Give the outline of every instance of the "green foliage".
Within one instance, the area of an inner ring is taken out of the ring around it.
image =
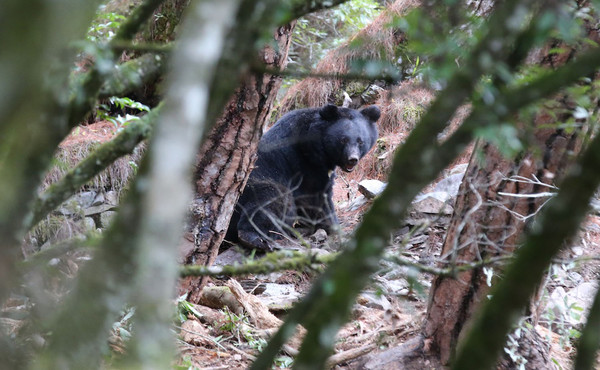
[[[105,42],[111,40],[116,35],[116,31],[127,18],[120,14],[112,12],[100,12],[94,20],[88,30],[86,38],[88,41],[95,42]]]
[[[522,370],[526,370],[527,359],[521,355],[518,351],[521,343],[521,339],[526,332],[533,330],[533,326],[523,319],[522,318],[519,323],[512,333],[508,334],[507,342],[503,350],[510,358],[517,367],[517,369]]]
[[[112,328],[113,333],[123,341],[127,341],[131,338],[132,334],[131,334],[133,326],[132,323],[132,319],[135,313],[135,307],[130,307],[124,310],[119,321],[113,323]]]
[[[444,85],[446,80],[459,68],[462,60],[466,57],[477,40],[477,33],[472,31],[478,29],[483,21],[478,17],[471,16],[466,13],[461,15],[463,32],[455,32],[456,22],[445,16],[441,10],[425,8],[416,8],[403,17],[395,17],[389,26],[397,28],[406,34],[408,42],[399,48],[400,57],[398,62],[405,76],[421,78],[437,85]]]
[[[248,316],[243,314],[239,315],[232,312],[226,307],[224,307],[223,312],[226,317],[225,323],[219,327],[219,330],[229,332],[237,339],[240,344],[242,337],[246,343],[247,342],[250,347],[256,349],[259,353],[266,346],[267,342],[264,338],[257,337],[253,332]]]
[[[182,356],[181,361],[180,359],[181,364],[175,365],[172,367],[176,370],[194,370],[198,369],[193,363],[192,358],[189,356]]]
[[[187,294],[178,298],[177,303],[177,318],[181,324],[186,321],[189,313],[193,315],[200,319],[204,316],[195,309],[194,305],[185,299]]]
[[[275,358],[275,365],[280,368],[290,368],[294,362],[292,357],[287,356],[279,356]]]
[[[126,126],[135,120],[139,120],[138,116],[128,114],[122,115],[119,114],[115,117],[110,114],[111,108],[108,104],[100,104],[97,111],[97,117],[102,120],[106,120],[114,124],[118,128]],[[109,97],[109,103],[124,111],[127,108],[144,112],[150,112],[150,107],[126,97]]]
[[[373,0],[351,0],[332,9],[317,12],[298,19],[293,36],[289,54],[296,68],[302,71],[308,71],[320,61],[328,51],[338,46],[350,36],[358,32],[372,21],[379,13],[381,9],[378,3]]]

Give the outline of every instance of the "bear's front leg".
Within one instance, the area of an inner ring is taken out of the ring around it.
[[[257,232],[252,231],[238,230],[238,235],[239,241],[244,247],[252,249],[257,249],[262,250],[266,252],[272,252],[274,249],[270,242],[264,238],[260,236]]]
[[[333,191],[331,186],[325,194],[325,205],[323,208],[323,222],[318,226],[323,229],[327,232],[328,236],[334,231],[339,230],[339,220],[336,214],[332,198]]]

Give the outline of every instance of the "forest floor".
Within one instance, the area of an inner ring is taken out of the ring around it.
[[[395,264],[391,259],[383,258],[379,272],[373,276],[372,283],[362,292],[354,306],[351,318],[338,334],[334,355],[330,358],[329,366],[337,369],[380,368],[381,362],[374,365],[368,363],[377,354],[405,343],[418,336],[427,310],[428,291],[434,276]],[[555,369],[570,369],[574,341],[581,326],[582,312],[590,304],[597,285],[599,270],[594,259],[600,255],[600,217],[590,214],[575,243],[564,250],[560,258],[562,262],[554,265],[544,284],[543,294],[533,303],[536,312],[533,329],[541,339],[550,360]],[[188,313],[188,323],[181,327],[180,366],[202,369],[235,369],[248,367],[274,327],[264,326],[263,322],[278,325],[260,315],[239,309],[240,315],[233,314],[234,305],[224,311],[211,302],[214,312],[206,314],[207,307],[199,308],[203,316],[219,318],[212,322],[192,313]],[[415,207],[403,225],[391,238],[392,242],[386,252],[386,256],[401,256],[405,259],[435,268],[452,210],[436,208],[437,213]],[[256,301],[279,318],[284,319],[287,309],[308,290],[316,274],[289,271],[262,276],[247,276],[239,280],[250,295],[233,294],[244,308],[246,299]],[[349,235],[359,223],[371,201],[357,206],[356,199],[361,197],[355,180],[343,179],[336,184],[334,197],[338,206],[338,214],[345,233]],[[295,338],[282,352],[275,363],[278,368],[289,368],[298,349],[299,338]],[[512,363],[523,361],[518,348],[520,339],[518,330],[512,334],[514,340],[508,342],[505,350],[513,355]],[[469,158],[465,154],[438,181],[465,170]],[[327,253],[336,248],[318,242],[312,246],[320,253]],[[429,368],[442,368],[438,365],[423,358],[422,363]],[[213,280],[214,286],[226,285],[233,289],[231,282]],[[435,184],[431,184],[423,193],[435,191]],[[593,259],[586,263],[571,262],[585,260],[587,256]]]

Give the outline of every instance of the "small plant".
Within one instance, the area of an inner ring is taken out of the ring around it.
[[[187,321],[188,314],[191,314],[200,319],[204,316],[200,312],[195,309],[194,305],[186,300],[187,294],[186,294],[179,297],[177,301],[177,317],[180,323]]]
[[[129,307],[124,310],[122,314],[122,318],[118,321],[113,324],[112,329],[116,336],[120,338],[121,340],[126,341],[130,339],[131,337],[132,324],[131,319],[135,313],[135,307]]]
[[[508,335],[508,339],[506,343],[504,348],[504,352],[508,355],[516,367],[516,369],[522,370],[526,370],[527,359],[523,357],[519,352],[520,342],[519,344],[520,339],[524,336],[525,332],[529,331],[533,329],[532,325],[526,321],[526,318],[522,318],[513,332]]]
[[[104,42],[108,41],[114,37],[116,33],[116,31],[127,18],[121,14],[110,12],[99,13],[88,29],[86,40],[93,42]]]
[[[176,370],[193,370],[198,369],[193,363],[191,357],[189,356],[183,356],[180,361],[180,364],[174,366],[173,368]]]
[[[275,365],[280,368],[288,368],[292,366],[293,362],[293,358],[292,358],[288,356],[280,356],[275,358]]]
[[[118,128],[123,127],[134,121],[140,119],[137,116],[128,114],[123,115],[118,115],[115,117],[110,115],[111,105],[116,106],[119,110],[130,109],[137,110],[141,112],[150,112],[150,107],[126,97],[113,97],[115,96],[109,98],[109,104],[100,104],[97,113],[98,118],[113,123]]]
[[[254,340],[254,337],[250,330],[250,325],[249,320],[247,316],[242,314],[238,315],[232,312],[225,306],[223,311],[226,317],[226,321],[219,329],[223,331],[227,331],[232,333],[237,339],[240,343],[242,337],[246,342],[250,342]]]

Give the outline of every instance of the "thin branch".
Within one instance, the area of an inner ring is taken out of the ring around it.
[[[559,189],[558,188],[557,186],[540,181],[535,174],[532,174],[533,179],[530,179],[526,177],[517,175],[512,176],[508,178],[504,176],[502,180],[507,181],[517,182],[536,185],[547,187],[555,189]]]
[[[111,42],[109,46],[116,52],[129,51],[134,51],[143,53],[164,54],[170,54],[173,50],[174,46],[173,43],[162,44],[158,43],[143,43],[135,43],[128,41],[116,40]]]
[[[282,25],[288,24],[292,21],[310,13],[318,11],[332,8],[346,2],[347,0],[325,0],[317,1],[295,0],[284,2],[278,11],[278,16],[275,20],[277,24]]]
[[[504,196],[516,198],[533,198],[552,197],[556,195],[558,194],[554,192],[544,192],[528,194],[518,194],[514,193],[498,192],[497,194]]]
[[[397,256],[385,256],[384,259],[401,266],[408,266],[421,272],[444,277],[455,277],[458,273],[480,268],[489,265],[503,265],[514,258],[510,256],[503,256],[484,259],[480,261],[461,264],[452,264],[448,261],[439,261],[439,263],[450,264],[452,267],[444,268],[439,268],[422,264],[409,259]]]
[[[552,198],[548,198],[550,199],[545,200],[537,209],[536,211],[526,215],[523,215],[515,211],[510,209],[503,204],[499,202],[495,201],[489,203],[500,208],[514,216],[519,220],[523,222],[527,220],[536,216]],[[556,195],[553,192],[553,196]]]
[[[121,24],[115,36],[111,41],[111,44],[133,39],[143,23],[151,17],[154,11],[165,0],[146,0],[135,9],[125,22]]]

